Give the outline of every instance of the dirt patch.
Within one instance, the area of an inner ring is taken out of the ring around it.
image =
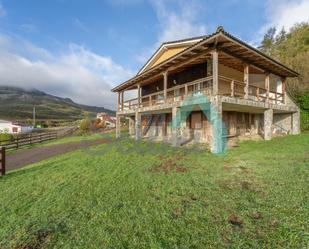
[[[230,223],[233,225],[240,227],[244,226],[243,225],[243,221],[239,219],[236,215],[233,214],[229,216],[228,221]]]
[[[168,174],[174,172],[180,173],[184,173],[188,171],[188,169],[179,164],[179,161],[183,158],[180,156],[176,156],[172,158],[166,158],[162,156],[159,156],[159,161],[161,161],[159,164],[149,169],[149,172],[154,173],[163,173]]]

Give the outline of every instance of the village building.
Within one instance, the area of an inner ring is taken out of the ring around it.
[[[116,126],[116,118],[104,112],[100,112],[102,113],[97,113],[97,119],[99,119],[104,123],[105,127],[110,128],[115,128]]]
[[[244,136],[250,137],[259,135],[266,140],[270,140],[274,134],[300,134],[300,114],[298,106],[294,103],[286,91],[286,81],[288,77],[298,77],[298,73],[228,33],[220,26],[215,33],[206,36],[164,43],[134,77],[112,89],[112,91],[118,93],[118,105],[116,127],[116,136],[120,137],[120,117],[129,118],[129,134],[137,139],[146,138],[153,140],[171,142],[175,147],[189,143],[204,143],[209,144],[210,150],[215,153],[223,152],[225,146],[222,141],[231,137]],[[133,99],[126,99],[125,93],[134,89],[138,95]]]
[[[32,127],[28,126],[26,126],[10,121],[4,120],[0,120],[0,133],[17,134],[30,132],[32,131]]]

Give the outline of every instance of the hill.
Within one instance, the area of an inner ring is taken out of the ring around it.
[[[114,111],[102,107],[82,105],[74,102],[68,98],[57,97],[35,89],[28,90],[14,87],[0,86],[0,119],[21,120],[32,118],[33,105],[36,107],[36,119],[63,120],[74,120],[89,117],[95,117],[96,113],[101,112],[105,112],[111,115],[115,115]]]

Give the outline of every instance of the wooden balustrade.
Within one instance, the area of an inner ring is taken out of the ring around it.
[[[161,91],[142,96],[140,98],[140,106],[137,98],[125,101],[122,109],[120,106],[120,110],[133,110],[140,107],[144,107],[163,104],[166,103],[172,103],[176,101],[180,101],[184,100],[186,96],[198,94],[212,94],[212,76],[210,76],[180,85],[177,85],[171,88],[168,88],[166,92],[166,98],[164,95],[164,91]],[[219,94],[221,95],[242,98],[246,98],[246,85],[244,82],[224,76],[220,75],[218,76],[219,82]],[[277,92],[268,91],[265,88],[252,85],[248,85],[248,98],[252,100],[260,101],[265,102],[268,100],[274,103],[284,103],[284,94]]]

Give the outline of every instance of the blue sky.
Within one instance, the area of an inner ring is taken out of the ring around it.
[[[86,104],[92,104],[115,108],[115,96],[110,92],[110,88],[133,76],[159,45],[164,41],[202,35],[214,32],[217,26],[222,25],[225,30],[254,45],[258,44],[266,30],[271,26],[290,28],[294,23],[309,20],[309,0],[249,0],[245,1],[235,0],[218,1],[210,0],[113,0],[31,0],[24,1],[16,0],[1,0],[0,5],[0,75],[0,84],[33,87],[64,97],[69,97],[78,102]]]

